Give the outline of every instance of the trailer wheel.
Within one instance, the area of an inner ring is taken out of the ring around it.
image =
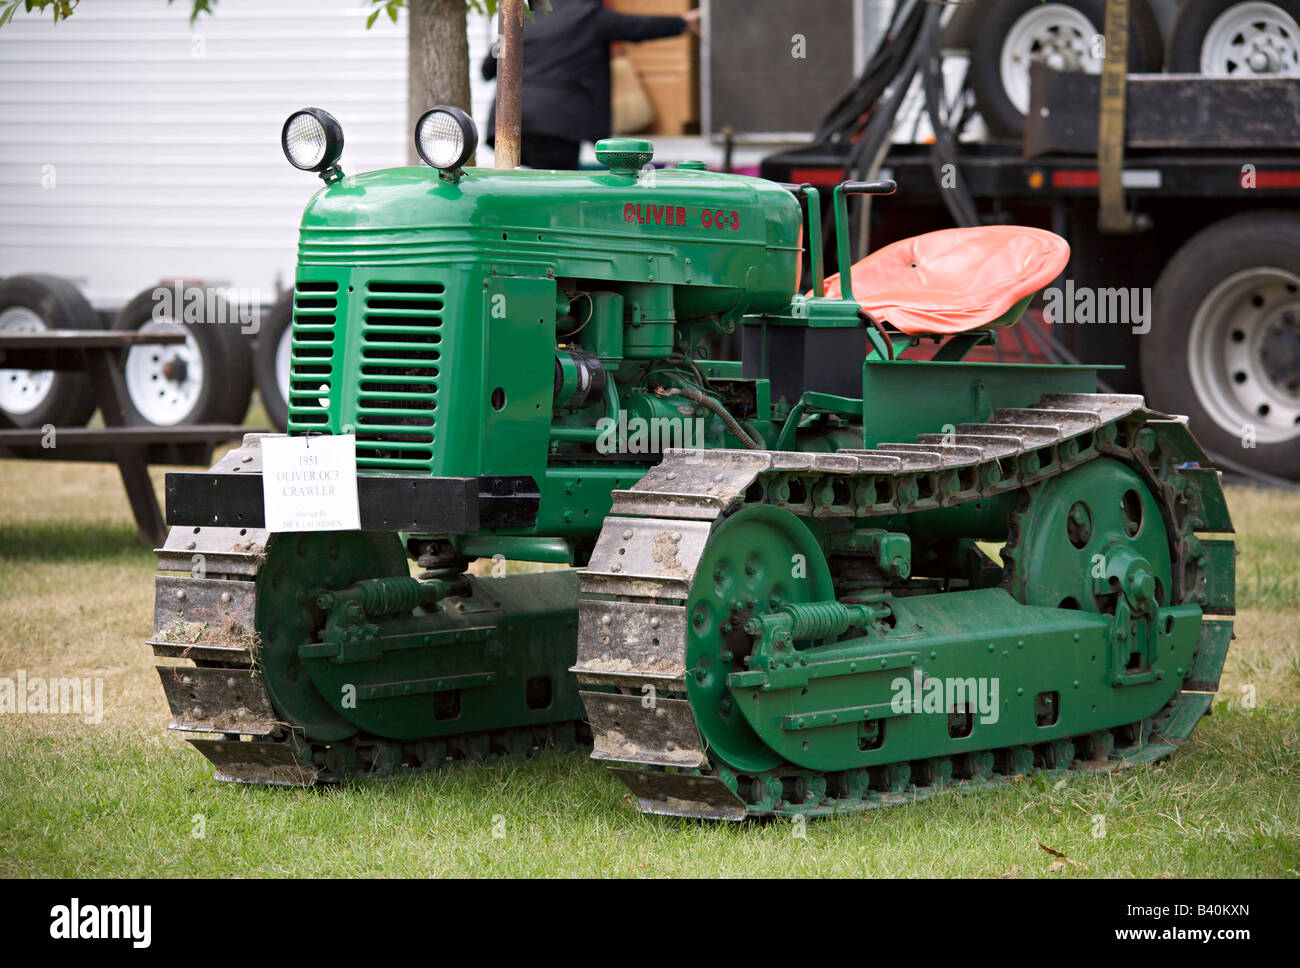
[[[1237,77],[1266,76],[1300,76],[1300,0],[1196,0],[1180,7],[1170,39],[1168,65],[1171,72]]]
[[[1189,416],[1193,430],[1209,449],[1274,476],[1300,478],[1300,216],[1284,211],[1240,214],[1213,224],[1192,237],[1169,261],[1154,287],[1152,330],[1141,339],[1140,360],[1144,389],[1153,407]]]
[[[252,391],[252,362],[247,340],[241,335],[238,317],[225,300],[203,287],[165,281],[136,295],[118,314],[111,327],[117,330],[184,333],[185,344],[134,347],[127,354],[124,375],[129,404],[139,422],[163,426],[242,422],[246,415]]]
[[[279,298],[272,308],[259,334],[254,360],[256,384],[262,404],[272,425],[281,432],[286,431],[289,383],[291,326],[293,308],[293,291],[287,291]]]
[[[1022,133],[1030,95],[1029,70],[1032,62],[1042,60],[1058,70],[1100,74],[1103,53],[1096,41],[1102,34],[1104,22],[1104,0],[1050,0],[998,0],[988,11],[976,36],[971,55],[971,82],[981,114],[993,135],[1018,139]],[[1145,0],[1133,0],[1129,44],[1129,71],[1135,73],[1159,71],[1162,61],[1162,43],[1158,25]]]
[[[38,428],[47,424],[64,427],[83,426],[96,408],[93,390],[87,375],[66,372],[0,369],[0,423],[19,428]],[[103,330],[103,322],[79,291],[68,281],[54,276],[34,274],[9,277],[0,283],[0,332],[37,332],[56,329]]]

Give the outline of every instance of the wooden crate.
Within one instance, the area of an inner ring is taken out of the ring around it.
[[[635,67],[655,110],[655,122],[643,133],[673,136],[696,133],[698,129],[698,78],[696,37],[688,32],[682,36],[624,45],[623,50]],[[679,15],[695,6],[694,0],[608,0],[607,6],[622,13],[661,16]]]

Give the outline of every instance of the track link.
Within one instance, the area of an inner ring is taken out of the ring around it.
[[[746,505],[773,504],[802,516],[864,518],[929,510],[1025,489],[1107,455],[1138,471],[1160,503],[1174,547],[1172,604],[1196,604],[1209,616],[1233,612],[1233,546],[1231,541],[1203,539],[1197,533],[1233,531],[1217,476],[1183,420],[1148,410],[1140,396],[1108,394],[1045,395],[1034,407],[998,410],[986,423],[960,425],[952,435],[921,435],[916,441],[834,453],[673,450],[631,490],[617,492],[588,566],[581,574],[579,653],[574,670],[581,685],[618,691],[582,693],[594,735],[593,758],[608,763],[647,813],[734,820],[763,815],[824,815],[911,802],[946,789],[983,789],[1033,771],[1110,770],[1166,757],[1183,743],[1210,706],[1231,637],[1230,621],[1204,621],[1197,650],[1179,691],[1156,715],[1125,726],[1053,741],[832,773],[784,767],[754,775],[738,775],[709,755],[686,698],[687,598],[706,543],[725,517]],[[1014,533],[1007,552],[1014,567]]]

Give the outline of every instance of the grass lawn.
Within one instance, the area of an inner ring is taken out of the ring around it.
[[[529,762],[457,769],[415,779],[316,790],[251,788],[215,783],[208,762],[165,727],[170,717],[145,639],[152,625],[154,555],[139,545],[116,469],[105,465],[0,460],[0,675],[102,677],[105,711],[97,725],[66,715],[0,715],[0,875],[7,876],[549,876],[1271,876],[1300,875],[1300,495],[1232,488],[1228,497],[1239,533],[1237,633],[1214,710],[1176,757],[1157,766],[1051,783],[1034,776],[997,791],[943,796],[916,804],[808,823],[803,838],[789,822],[724,825],[642,816],[632,807],[623,787],[583,754],[544,754]]]

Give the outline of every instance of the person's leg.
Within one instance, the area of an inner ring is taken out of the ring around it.
[[[574,141],[542,135],[533,135],[525,134],[521,140],[521,163],[528,167],[540,169],[574,170],[578,168],[580,143]]]

